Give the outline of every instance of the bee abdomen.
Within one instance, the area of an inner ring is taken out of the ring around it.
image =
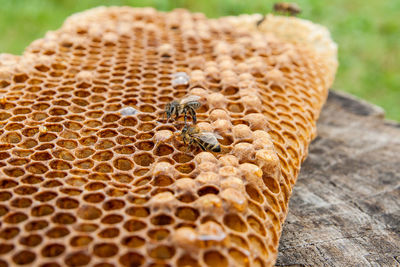
[[[217,145],[214,145],[210,150],[213,152],[221,152],[221,147],[218,143]]]
[[[219,143],[215,144],[213,144],[201,142],[202,144],[201,146],[205,148],[205,149],[202,150],[206,150],[214,152],[221,152],[221,147]]]

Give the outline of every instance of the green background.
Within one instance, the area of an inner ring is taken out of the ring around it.
[[[328,27],[332,33],[333,39],[339,44],[339,59],[340,65],[334,87],[335,89],[349,92],[376,104],[384,108],[388,118],[400,121],[400,0],[296,0],[303,10],[300,17],[309,19]],[[43,36],[46,31],[58,29],[66,17],[75,12],[101,5],[151,6],[161,10],[170,10],[176,7],[183,7],[195,11],[204,12],[207,16],[212,17],[245,13],[266,13],[270,11],[274,1],[252,0],[189,0],[185,1],[177,0],[94,0],[0,0],[0,52],[20,54],[27,45],[34,40]]]

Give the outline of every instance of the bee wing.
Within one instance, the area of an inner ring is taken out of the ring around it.
[[[214,133],[213,133],[216,138],[221,140],[224,139],[223,137],[218,134]]]
[[[180,104],[183,105],[190,102],[194,101],[198,101],[201,97],[196,95],[190,95],[180,100]]]
[[[202,132],[198,134],[197,133],[196,137],[203,141],[207,143],[214,144],[218,143],[217,138],[215,134],[211,132]]]

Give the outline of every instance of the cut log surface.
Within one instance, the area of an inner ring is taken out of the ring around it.
[[[285,223],[280,241],[278,261],[275,266],[400,266],[400,124],[384,120],[382,110],[370,104],[363,102],[341,93],[331,92],[318,122],[318,136],[310,146],[309,155],[303,166],[291,199],[289,213]]]

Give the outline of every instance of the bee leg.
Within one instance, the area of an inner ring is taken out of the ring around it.
[[[194,109],[192,108],[191,107],[190,111],[192,119],[194,124],[196,124],[197,120],[196,113]]]
[[[266,18],[265,14],[262,18],[261,20],[260,18],[260,20],[256,22],[256,26],[259,27],[265,20]]]
[[[187,109],[186,108],[183,110],[184,114],[184,120],[186,126],[187,123]]]
[[[206,151],[207,150],[205,146],[199,142],[197,142],[197,143],[203,151]]]
[[[189,152],[190,148],[193,144],[193,140],[190,140],[187,147],[186,152],[187,154]]]
[[[164,112],[162,116],[162,120],[166,120],[166,123],[168,123],[169,119],[168,112]]]

